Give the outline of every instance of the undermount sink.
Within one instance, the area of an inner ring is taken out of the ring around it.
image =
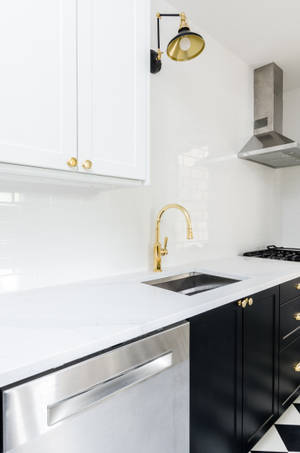
[[[229,278],[206,274],[194,272],[182,274],[177,275],[149,281],[143,283],[153,286],[155,286],[175,292],[190,296],[203,292],[215,289],[219,287],[227,285],[238,282],[239,280]]]

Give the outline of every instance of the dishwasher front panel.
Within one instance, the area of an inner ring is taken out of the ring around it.
[[[100,355],[61,370],[8,389],[3,392],[3,453],[22,453],[141,453],[189,453],[189,323],[184,324],[158,333]]]

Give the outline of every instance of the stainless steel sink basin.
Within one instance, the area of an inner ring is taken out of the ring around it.
[[[150,285],[155,286],[175,292],[190,296],[203,292],[211,290],[223,286],[238,282],[239,280],[212,275],[194,272],[182,274],[149,281],[143,283]]]

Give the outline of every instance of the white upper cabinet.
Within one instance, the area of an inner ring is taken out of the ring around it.
[[[146,178],[147,138],[149,51],[149,0],[109,0],[105,1],[93,0],[78,0],[78,164],[79,171],[142,180]],[[92,162],[92,168],[86,171],[81,165],[87,160]]]
[[[76,0],[1,0],[0,6],[0,162],[57,169],[68,169],[66,162],[72,156],[77,157],[77,114],[76,33]]]
[[[62,173],[64,178],[73,177],[79,179],[101,180],[98,175],[135,180],[137,184],[146,179],[149,63],[149,0],[0,0],[0,164],[0,171],[4,169],[3,162],[47,169],[67,170],[69,174]],[[67,162],[73,158],[74,167],[69,167]],[[87,160],[91,167],[83,165]]]

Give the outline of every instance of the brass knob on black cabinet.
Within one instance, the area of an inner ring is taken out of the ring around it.
[[[77,166],[78,162],[76,158],[75,157],[71,157],[67,162],[67,165],[72,168]]]
[[[295,286],[296,290],[300,290],[300,283],[297,283]]]
[[[243,300],[242,303],[242,307],[245,308],[246,308],[247,305],[249,300],[247,299],[249,298],[247,298]]]
[[[294,318],[296,321],[300,321],[300,313],[296,313],[295,315],[294,313]]]
[[[295,373],[296,372],[300,372],[300,362],[298,363],[294,366]]]
[[[251,306],[253,305],[253,298],[249,298],[249,299],[248,303],[250,307]]]
[[[87,160],[82,163],[82,167],[86,170],[87,170],[91,169],[93,164],[92,165],[92,161],[88,160]]]
[[[247,305],[249,300],[247,297],[246,299],[240,300],[238,302],[238,306],[243,307],[241,308],[246,308]]]

